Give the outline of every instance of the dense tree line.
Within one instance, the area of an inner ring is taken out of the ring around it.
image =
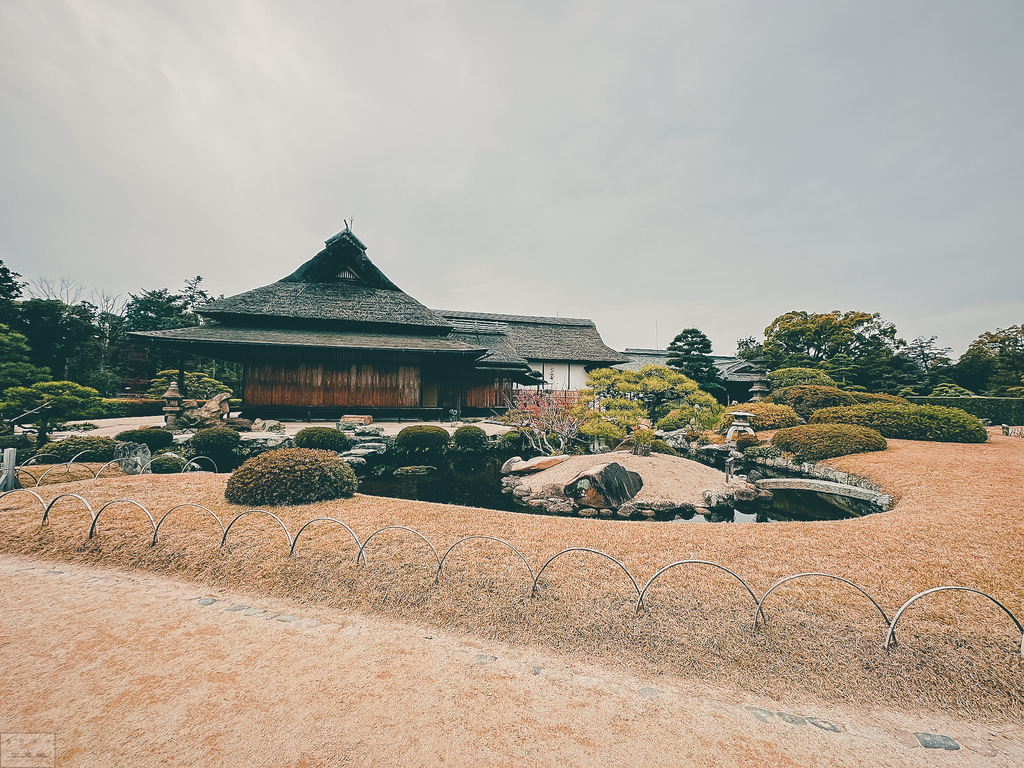
[[[27,386],[50,380],[69,381],[94,389],[107,398],[127,392],[143,394],[159,371],[179,367],[177,355],[141,344],[128,335],[134,331],[149,331],[197,326],[203,322],[196,310],[212,297],[203,289],[201,276],[187,281],[182,290],[174,292],[166,288],[142,290],[122,301],[101,293],[83,301],[81,287],[65,279],[59,283],[43,280],[27,285],[0,260],[0,393],[13,386]],[[240,365],[197,356],[187,356],[184,361],[186,369],[206,373],[240,393]]]

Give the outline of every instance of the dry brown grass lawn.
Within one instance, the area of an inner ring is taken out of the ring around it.
[[[779,697],[812,696],[827,700],[1019,717],[1024,708],[1024,670],[1019,653],[1020,636],[1007,616],[976,594],[940,593],[914,605],[899,622],[897,647],[885,654],[882,618],[861,595],[832,580],[809,579],[786,584],[768,598],[769,626],[751,633],[751,597],[728,575],[708,567],[676,568],[657,581],[645,599],[649,611],[634,618],[635,591],[622,571],[603,558],[578,552],[560,557],[544,573],[537,598],[531,600],[528,570],[508,549],[489,541],[472,541],[453,551],[436,586],[434,557],[420,540],[399,530],[380,533],[367,548],[367,566],[354,566],[356,547],[341,527],[320,522],[305,531],[291,559],[283,530],[271,518],[250,514],[237,522],[223,551],[216,521],[193,507],[176,510],[161,527],[158,546],[150,548],[151,527],[139,509],[126,504],[111,505],[101,516],[97,539],[86,540],[89,516],[77,499],[63,499],[53,508],[51,525],[39,529],[40,504],[26,493],[0,499],[0,546],[4,551],[168,573],[211,586],[233,586],[313,603],[421,621],[510,642],[549,647],[585,659],[620,664],[648,676],[665,672]],[[781,576],[807,571],[833,573],[864,587],[891,615],[912,594],[940,585],[963,585],[989,592],[1024,620],[1024,441],[991,432],[991,441],[980,446],[890,440],[888,451],[833,459],[829,465],[870,478],[899,499],[893,511],[841,522],[701,525],[556,518],[370,497],[273,510],[294,532],[312,517],[336,517],[348,523],[362,539],[385,525],[403,525],[421,531],[441,553],[461,537],[475,534],[501,537],[518,548],[536,569],[563,547],[593,547],[620,558],[642,585],[661,566],[680,559],[711,559],[741,574],[759,595]],[[116,477],[45,486],[38,491],[47,501],[62,493],[80,493],[96,508],[109,501],[126,497],[143,503],[157,517],[184,501],[207,506],[227,522],[242,509],[222,499],[226,476],[196,475]]]

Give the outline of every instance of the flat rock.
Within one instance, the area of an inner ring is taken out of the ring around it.
[[[560,455],[556,456],[543,456],[524,461],[520,459],[516,461],[513,460],[519,457],[514,457],[505,463],[501,468],[502,473],[516,473],[520,474],[538,472],[553,467],[566,461],[569,457],[568,455]]]
[[[914,734],[921,746],[927,749],[939,749],[953,751],[960,749],[960,745],[950,737],[939,734],[923,733],[914,732]]]
[[[424,465],[420,466],[413,466],[401,467],[393,471],[393,476],[409,476],[428,475],[437,471],[437,468],[429,465]]]

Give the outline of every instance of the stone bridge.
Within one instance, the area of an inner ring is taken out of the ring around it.
[[[891,496],[863,488],[846,484],[822,480],[797,478],[766,478],[755,481],[755,485],[760,489],[769,491],[780,490],[798,490],[851,498],[866,501],[885,510],[890,509],[894,501]]]

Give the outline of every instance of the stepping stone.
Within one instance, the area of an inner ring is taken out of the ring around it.
[[[249,608],[243,611],[243,616],[257,616],[265,613],[265,609],[253,608]]]
[[[764,723],[769,723],[775,716],[774,712],[758,707],[748,706],[744,708],[755,716],[760,721]]]
[[[276,618],[278,621],[285,622],[293,622],[299,620],[299,617],[291,615],[277,615]]]
[[[642,698],[656,698],[661,695],[661,691],[654,687],[647,686],[640,689],[639,693]]]
[[[272,612],[267,612],[262,618],[265,620],[271,620],[276,618],[279,614]]]
[[[822,720],[812,717],[807,717],[805,720],[813,726],[826,731],[837,733],[841,730],[834,724],[828,721]]]
[[[475,658],[475,662],[479,665],[483,665],[497,660],[498,657],[484,654],[477,654]]]
[[[241,605],[233,605],[224,609],[227,612],[232,612],[243,611],[249,608],[249,606]]]
[[[959,750],[960,746],[956,741],[949,737],[943,735],[926,733],[921,733],[915,732],[914,734],[921,746],[927,749]]]
[[[206,597],[208,598],[199,598],[198,603],[202,606],[208,606],[213,604],[218,601],[216,598],[212,598]]]
[[[807,720],[803,717],[782,712],[778,712],[778,717],[785,722],[795,725],[805,725]]]
[[[531,671],[531,674],[535,676],[539,675],[542,670],[542,667],[538,666],[534,666]]]

